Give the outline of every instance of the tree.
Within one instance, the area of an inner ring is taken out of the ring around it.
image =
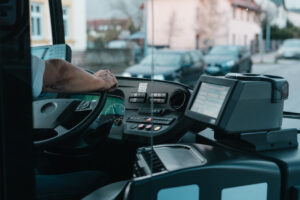
[[[176,13],[173,11],[169,19],[169,23],[168,26],[169,24],[168,37],[168,46],[171,46],[172,39],[173,37],[176,33],[177,32],[176,27]]]
[[[294,25],[292,22],[288,21],[287,24],[288,25],[284,28],[280,28],[276,25],[272,25],[271,28],[271,38],[277,40],[283,40],[291,38],[299,38],[300,36],[300,28],[295,26]],[[263,20],[262,25],[263,30],[264,33],[263,38],[266,39],[266,29],[265,31],[267,21],[265,20]]]
[[[122,15],[129,19],[130,24],[129,22],[128,30],[132,33],[133,33],[140,30],[143,24],[143,10],[141,9],[142,1],[143,0],[111,0],[110,4],[111,10],[114,10],[118,12]]]
[[[201,43],[207,43],[208,46],[213,45],[215,38],[223,36],[227,34],[223,32],[222,31],[221,27],[224,26],[224,25],[226,18],[223,13],[219,10],[219,0],[199,0],[199,6],[197,9],[196,21],[195,30],[197,36],[200,39]]]

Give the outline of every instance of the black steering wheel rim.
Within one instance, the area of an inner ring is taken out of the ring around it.
[[[60,125],[58,125],[53,129],[57,132],[56,136],[45,139],[34,141],[34,146],[38,148],[46,148],[44,147],[54,146],[59,143],[64,141],[81,133],[85,131],[83,130],[88,127],[91,123],[95,121],[101,112],[105,104],[107,96],[107,93],[104,91],[100,91],[102,92],[97,92],[97,95],[99,95],[99,99],[97,101],[96,105],[92,111],[82,120],[70,129],[67,129]],[[38,101],[33,101],[33,103],[36,103],[43,100],[36,100]],[[56,99],[51,99],[55,102]],[[63,131],[60,134],[59,131]],[[36,117],[38,116],[34,116],[32,117]]]

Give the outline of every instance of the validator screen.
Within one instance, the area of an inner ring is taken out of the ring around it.
[[[229,91],[230,87],[219,85],[212,84],[208,83],[202,83],[200,87],[197,95],[191,107],[191,111],[204,115],[217,119],[226,97]]]

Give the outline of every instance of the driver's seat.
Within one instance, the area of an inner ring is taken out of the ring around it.
[[[63,174],[49,175],[44,175],[36,174],[36,199],[41,200],[76,200],[82,198],[96,189],[108,183],[108,175],[100,171],[82,171],[78,172],[68,173]]]

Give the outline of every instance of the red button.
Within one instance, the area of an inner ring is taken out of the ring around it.
[[[138,129],[144,129],[145,125],[143,124],[139,124],[138,127]]]
[[[145,121],[147,122],[151,122],[152,120],[152,118],[149,118]]]
[[[148,131],[152,129],[152,125],[147,125],[146,127],[146,131],[147,129]]]

